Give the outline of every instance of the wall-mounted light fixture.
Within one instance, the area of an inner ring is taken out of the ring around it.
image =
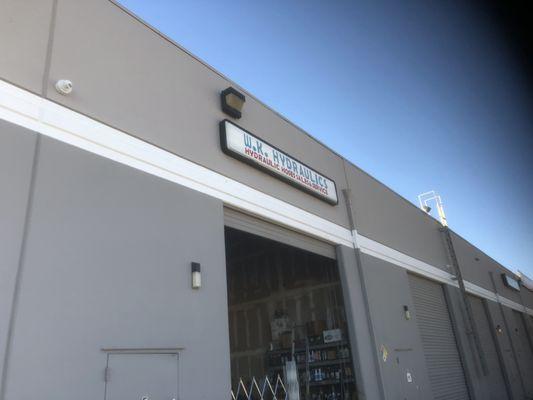
[[[411,319],[411,315],[409,309],[407,305],[404,305],[403,307],[404,311],[404,315],[406,320],[410,320]]]
[[[199,289],[201,286],[201,268],[200,264],[196,262],[192,262],[191,264],[192,284],[192,288],[195,289]]]
[[[501,325],[497,325],[496,328],[496,330],[498,334],[502,334],[503,331]]]
[[[223,112],[234,118],[239,119],[242,115],[242,109],[245,102],[245,96],[232,87],[229,87],[221,92],[221,104]]]

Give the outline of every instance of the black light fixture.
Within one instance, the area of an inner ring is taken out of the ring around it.
[[[424,205],[423,208],[424,211],[429,214],[432,208],[430,206]]]
[[[201,286],[201,267],[200,263],[196,262],[192,262],[191,264],[192,284],[192,288],[195,289],[199,289]]]
[[[410,320],[411,319],[411,315],[409,309],[407,305],[404,305],[403,307],[404,311],[404,315],[406,320]]]
[[[239,119],[242,115],[242,109],[245,102],[245,96],[232,87],[229,87],[221,92],[221,104],[223,112],[234,118]]]

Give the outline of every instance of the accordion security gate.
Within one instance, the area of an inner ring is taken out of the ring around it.
[[[258,381],[255,377],[249,382],[247,384],[240,378],[237,387],[231,390],[231,400],[288,400],[288,394],[284,384],[279,374],[276,378],[272,379],[267,376]]]

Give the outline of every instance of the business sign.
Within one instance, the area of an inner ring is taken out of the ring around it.
[[[503,281],[506,286],[517,291],[520,291],[520,286],[518,281],[512,277],[504,273],[500,276],[502,276]]]
[[[294,186],[311,194],[331,204],[336,205],[338,201],[335,182],[321,174],[299,161],[276,148],[228,120],[225,120],[220,122],[220,135],[222,150],[227,154],[262,170],[274,176],[282,179]]]

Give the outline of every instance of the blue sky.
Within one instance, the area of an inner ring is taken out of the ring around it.
[[[512,270],[520,269],[533,278],[533,104],[528,88],[528,77],[488,15],[465,4],[425,1],[277,1],[209,1],[121,0],[122,4],[305,130],[415,204],[419,193],[434,189],[442,195],[450,227],[492,257]]]

